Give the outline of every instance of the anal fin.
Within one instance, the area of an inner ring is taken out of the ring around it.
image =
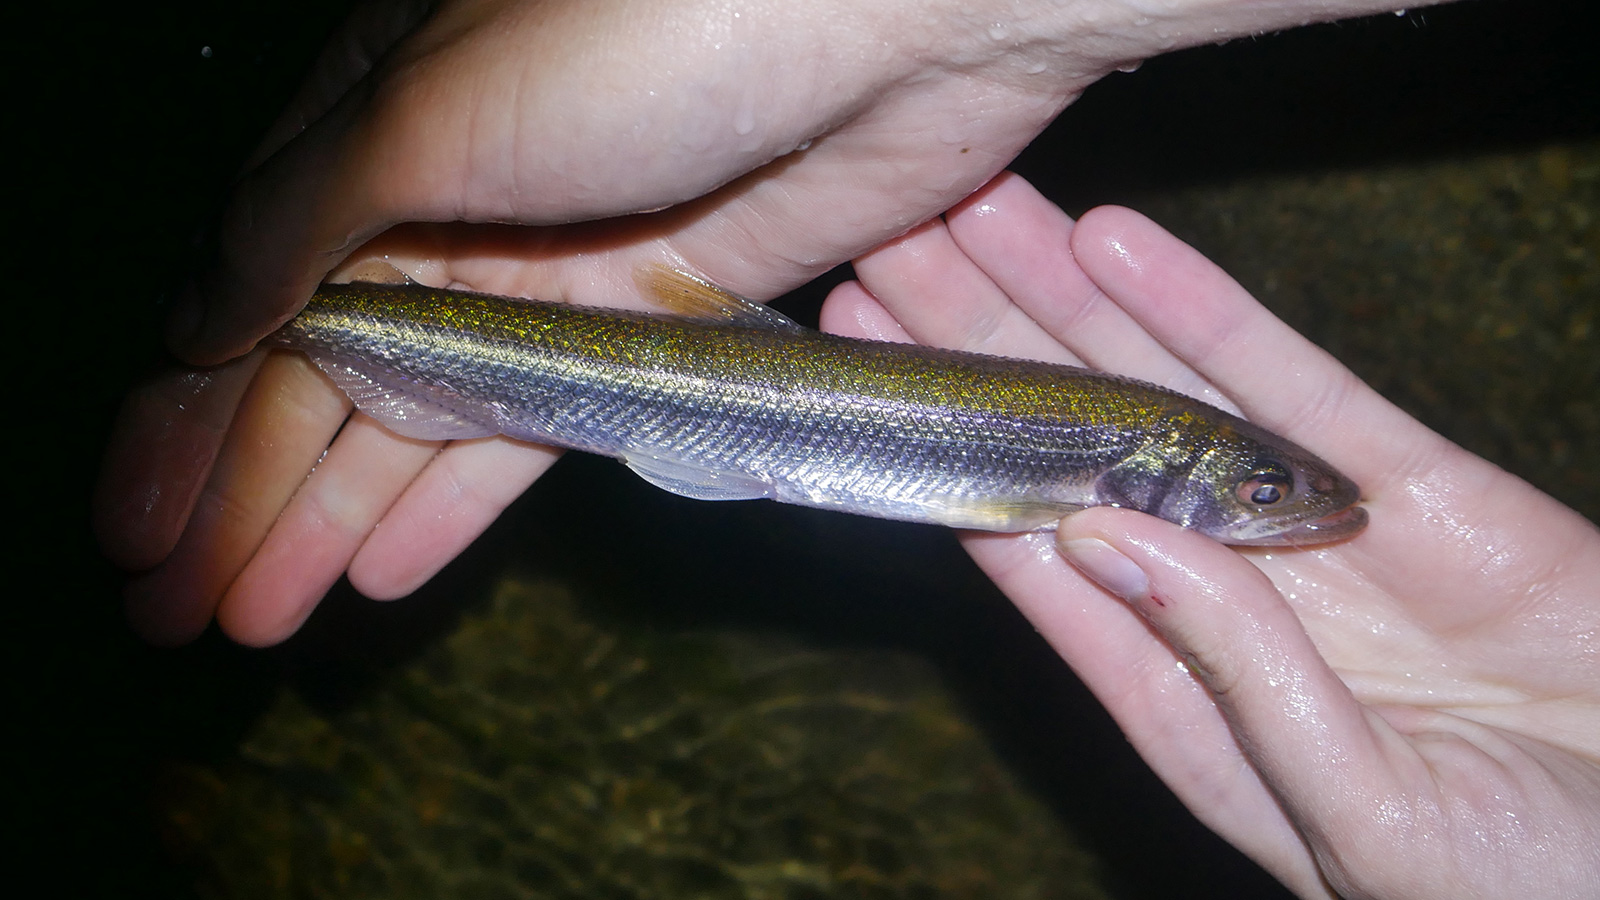
[[[927,508],[934,520],[952,527],[1004,533],[1018,533],[1054,529],[1059,520],[1066,515],[1084,509],[1080,505],[1021,498],[982,498],[928,503]]]
[[[759,499],[773,496],[774,491],[770,485],[751,476],[711,469],[643,454],[633,453],[623,455],[624,462],[636,473],[650,483],[666,491],[693,499],[713,501]]]

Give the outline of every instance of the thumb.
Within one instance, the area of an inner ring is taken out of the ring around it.
[[[1203,820],[1291,886],[1318,877],[1305,867],[1303,839],[1314,849],[1327,847],[1347,829],[1345,804],[1356,804],[1373,785],[1357,783],[1361,772],[1371,773],[1397,736],[1368,713],[1321,656],[1297,616],[1264,573],[1236,551],[1173,524],[1133,511],[1101,508],[1068,516],[1058,529],[1058,542],[1066,558],[1080,571],[1139,611],[1184,660],[1212,697],[1243,753],[1273,797],[1260,797],[1256,811],[1207,809],[1220,792],[1239,786],[1190,782],[1179,773],[1193,770],[1172,757],[1183,748],[1139,748],[1171,788]],[[1260,815],[1271,804],[1282,810],[1298,836],[1266,829]]]

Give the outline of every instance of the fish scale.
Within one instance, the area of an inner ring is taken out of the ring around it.
[[[669,490],[704,499],[768,498],[883,517],[1000,531],[1050,528],[1063,515],[1094,504],[1132,506],[1232,543],[1305,543],[1349,536],[1366,521],[1355,485],[1306,450],[1226,412],[1153,385],[1073,367],[820,334],[697,282],[672,286],[725,315],[716,319],[599,309],[405,285],[325,285],[273,340],[311,355],[364,410],[400,434],[436,440],[496,434],[619,457],[642,476]]]

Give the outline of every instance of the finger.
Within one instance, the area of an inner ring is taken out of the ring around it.
[[[219,626],[234,640],[254,647],[279,643],[295,631],[342,574],[392,503],[439,452],[440,443],[401,438],[359,412],[349,419],[316,467],[274,522],[264,541],[223,597],[216,614]]]
[[[1145,704],[1145,696],[1160,696],[1163,715],[1139,723],[1151,737],[1172,737],[1181,733],[1192,748],[1200,739],[1196,713],[1210,713],[1211,705],[1189,677],[1175,678],[1172,653],[1152,632],[1148,624],[1124,604],[1111,598],[1062,556],[1051,533],[1006,534],[962,532],[960,541],[992,581],[1009,597],[1114,715],[1120,715],[1131,704]],[[1205,745],[1218,743],[1214,734]]]
[[[1055,361],[1077,361],[1022,310],[958,247],[942,219],[921,225],[902,237],[856,259],[853,266],[861,283],[919,343],[994,354]]]
[[[1403,459],[1425,431],[1414,420],[1381,398],[1332,357],[1263,308],[1223,270],[1143,216],[1125,208],[1105,207],[1084,214],[1073,237],[1074,254],[1090,277],[1156,339],[1238,403],[1249,419],[1310,447],[1359,479],[1362,469],[1374,469],[1370,461]]]
[[[134,629],[156,644],[181,644],[199,635],[211,619],[220,598],[253,555],[272,524],[330,442],[350,410],[349,401],[304,357],[297,354],[270,353],[240,404],[215,463],[174,550],[159,567],[132,582],[128,591],[128,615]]]
[[[266,354],[257,353],[211,369],[181,371],[161,376],[135,388],[123,403],[114,426],[96,488],[93,510],[94,529],[103,550],[116,565],[131,571],[142,571],[158,565],[175,547],[209,473],[240,400]]]
[[[823,331],[849,337],[897,343],[913,343],[913,339],[892,313],[857,281],[849,281],[836,286],[829,294],[821,307],[819,326]]]
[[[500,437],[451,443],[408,487],[349,564],[349,579],[362,594],[377,599],[392,599],[409,594],[439,571],[477,537],[560,456],[559,450]]]
[[[1368,820],[1385,793],[1399,789],[1390,774],[1395,758],[1415,758],[1402,736],[1356,701],[1347,687],[1324,661],[1297,617],[1264,574],[1237,553],[1178,526],[1126,510],[1092,509],[1064,519],[1056,537],[1065,556],[1090,577],[1138,611],[1170,645],[1221,712],[1251,764],[1302,835],[1319,847],[1349,846],[1349,835],[1334,833],[1344,824]],[[1172,742],[1140,742],[1144,756],[1194,812],[1294,888],[1321,884],[1299,838],[1286,827],[1261,828],[1277,818],[1270,797],[1237,795],[1217,804],[1216,782],[1195,771],[1187,748]],[[1149,731],[1151,722],[1123,723],[1135,735]]]
[[[1224,395],[1156,340],[1086,274],[1071,251],[1074,221],[1021,177],[1005,172],[945,215],[954,244],[977,264],[1012,303],[1089,367],[1145,379],[1231,410],[1236,409]]]

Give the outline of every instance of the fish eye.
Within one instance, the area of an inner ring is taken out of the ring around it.
[[[1266,507],[1275,505],[1288,498],[1292,490],[1292,479],[1283,472],[1266,470],[1255,472],[1236,487],[1236,494],[1241,501],[1257,506]]]

